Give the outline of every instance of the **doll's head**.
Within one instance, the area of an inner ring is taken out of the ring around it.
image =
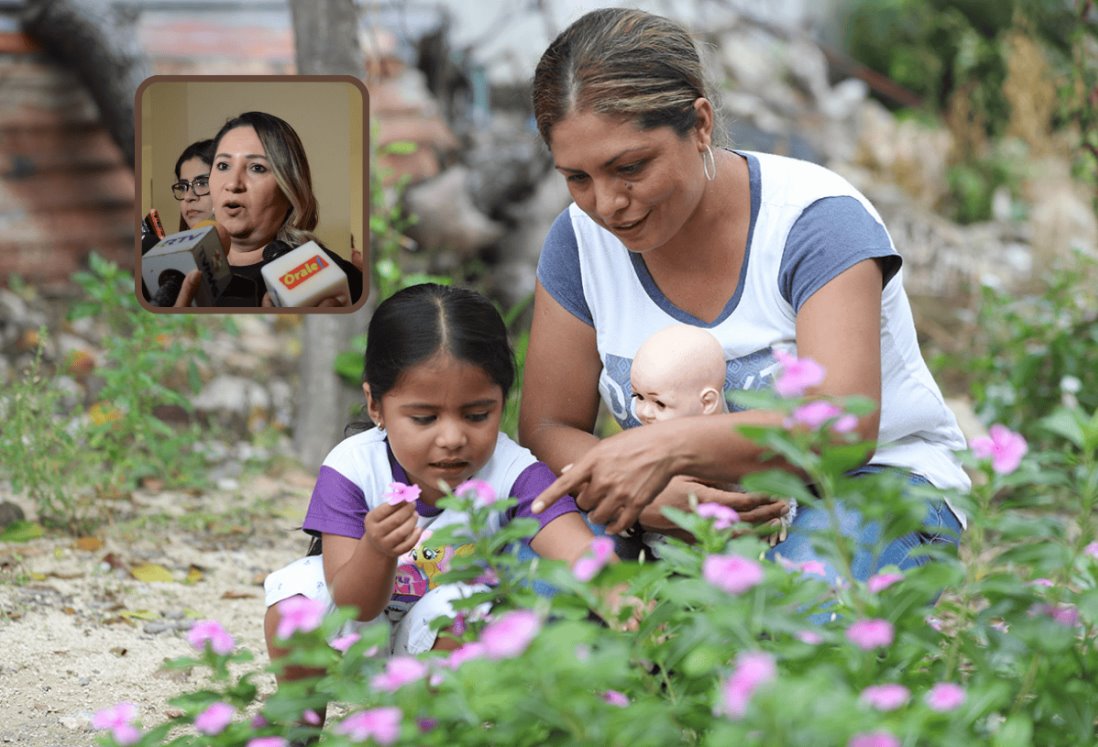
[[[654,333],[641,346],[637,352],[631,368],[631,384],[636,417],[644,424],[675,417],[714,414],[728,411],[723,392],[726,368],[723,349],[715,337],[703,329],[686,325],[674,325]]]

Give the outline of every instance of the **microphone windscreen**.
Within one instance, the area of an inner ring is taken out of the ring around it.
[[[291,246],[285,242],[277,239],[272,241],[263,249],[262,258],[264,263],[274,260],[292,250]]]

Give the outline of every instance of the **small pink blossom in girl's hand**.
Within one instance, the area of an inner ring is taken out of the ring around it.
[[[875,575],[868,579],[867,584],[868,591],[872,593],[877,593],[903,580],[904,576],[898,573],[882,573]]]
[[[616,707],[625,708],[629,706],[630,700],[625,694],[615,690],[608,690],[603,693],[602,697],[605,702]]]
[[[316,629],[322,621],[327,607],[322,602],[297,595],[288,598],[279,603],[278,607],[280,618],[276,633],[276,637],[280,639],[288,639],[296,632],[310,632]]]
[[[698,504],[696,511],[697,515],[706,518],[714,519],[714,527],[719,530],[728,529],[740,521],[738,513],[733,509],[725,505],[711,502]]]
[[[764,576],[763,568],[759,563],[751,559],[732,554],[732,555],[708,555],[703,562],[703,576],[706,581],[730,594],[740,594],[747,591],[761,582]]]
[[[222,702],[215,702],[195,718],[194,725],[196,730],[200,733],[211,736],[221,733],[231,722],[235,714],[235,709],[229,704]]]
[[[717,716],[722,714],[734,719],[740,719],[745,715],[748,704],[755,691],[762,685],[776,678],[776,665],[772,656],[762,652],[745,652],[738,655],[736,661],[736,669],[723,685],[721,695],[721,702],[715,710]]]
[[[870,650],[887,646],[892,643],[894,634],[892,624],[882,619],[857,620],[847,629],[846,634],[847,639],[864,650]]]
[[[455,496],[466,497],[471,494],[474,499],[474,506],[481,508],[488,506],[498,501],[499,499],[492,487],[487,481],[473,478],[466,481],[457,486],[454,492]]]
[[[231,653],[235,645],[233,637],[215,620],[203,620],[194,624],[188,633],[188,641],[196,650],[203,651],[208,643],[215,654],[224,655]]]
[[[597,536],[592,539],[588,552],[577,560],[573,566],[573,575],[582,582],[587,582],[596,576],[609,561],[614,551],[614,543],[611,538],[604,536]]]
[[[393,657],[387,662],[385,671],[373,677],[370,684],[374,689],[389,692],[395,692],[405,685],[423,678],[428,672],[428,665],[413,657],[407,656]]]
[[[352,632],[334,639],[330,642],[330,646],[334,649],[342,653],[346,653],[352,646],[360,640],[360,635]]]
[[[795,637],[802,642],[809,645],[817,645],[823,642],[823,638],[819,633],[809,630],[803,630],[796,633]]]
[[[132,723],[136,717],[137,709],[135,704],[128,702],[122,702],[94,714],[91,723],[93,728],[100,730],[110,730],[115,741],[121,745],[128,745],[136,743],[140,738],[140,732]]]
[[[284,738],[276,736],[267,736],[250,739],[247,743],[245,747],[289,747],[289,742]]]
[[[886,732],[878,731],[855,735],[848,743],[848,747],[900,747],[901,743],[897,738]]]
[[[972,440],[971,449],[974,455],[979,459],[991,459],[993,469],[996,473],[1004,475],[1011,473],[1019,466],[1021,460],[1028,450],[1028,446],[1023,436],[1000,424],[994,424],[989,429],[989,435],[976,438]]]
[[[387,501],[389,505],[398,505],[401,503],[415,503],[421,495],[421,488],[417,485],[408,485],[398,482],[391,482],[383,496]]]
[[[890,711],[902,707],[909,701],[910,691],[901,684],[882,684],[868,687],[863,690],[860,697],[865,702],[875,709],[882,711]]]
[[[359,712],[348,717],[334,727],[336,733],[348,736],[352,741],[361,742],[372,739],[379,744],[386,745],[391,744],[399,738],[400,724],[402,713],[397,707],[380,707],[371,710]]]
[[[787,398],[802,396],[807,389],[821,384],[824,378],[824,370],[820,365],[810,358],[799,358],[777,349],[774,353],[776,359],[781,366],[781,371],[776,380],[774,386],[775,391],[781,396]]]
[[[495,660],[515,657],[522,653],[529,645],[541,629],[541,620],[535,612],[528,610],[513,610],[506,613],[483,629],[480,639],[486,657]]]
[[[952,683],[942,682],[935,685],[926,696],[927,705],[934,711],[942,712],[951,711],[958,707],[965,701],[966,695],[965,689],[959,685]]]

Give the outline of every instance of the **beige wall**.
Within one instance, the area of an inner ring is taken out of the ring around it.
[[[175,180],[174,165],[182,150],[194,141],[213,137],[226,120],[245,111],[256,110],[271,113],[287,121],[300,135],[311,167],[314,190],[321,210],[316,234],[328,248],[348,258],[352,234],[355,247],[361,250],[365,244],[363,202],[365,189],[364,170],[363,91],[351,82],[297,80],[196,80],[153,80],[140,91],[140,209],[143,216],[156,207],[168,232],[176,231],[179,223],[178,203],[171,197],[170,186]]]

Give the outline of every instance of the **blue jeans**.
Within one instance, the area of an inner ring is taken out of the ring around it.
[[[958,547],[962,529],[959,521],[950,508],[940,499],[928,502],[927,513],[921,528],[880,547],[880,526],[876,521],[865,522],[858,511],[846,506],[840,501],[835,504],[838,530],[842,535],[856,540],[851,569],[855,580],[864,581],[886,566],[893,565],[903,570],[926,564],[932,559],[925,554],[911,555],[914,549],[924,544],[944,544]],[[766,557],[775,561],[779,555],[786,560],[799,564],[810,560],[822,563],[828,581],[834,585],[839,576],[838,570],[826,558],[820,557],[813,545],[812,538],[815,533],[832,533],[831,518],[825,508],[800,506],[788,531],[787,538],[767,552]],[[910,485],[928,485],[928,481],[920,475],[908,474],[907,478]],[[876,467],[863,467],[851,475],[868,474],[883,471]]]

